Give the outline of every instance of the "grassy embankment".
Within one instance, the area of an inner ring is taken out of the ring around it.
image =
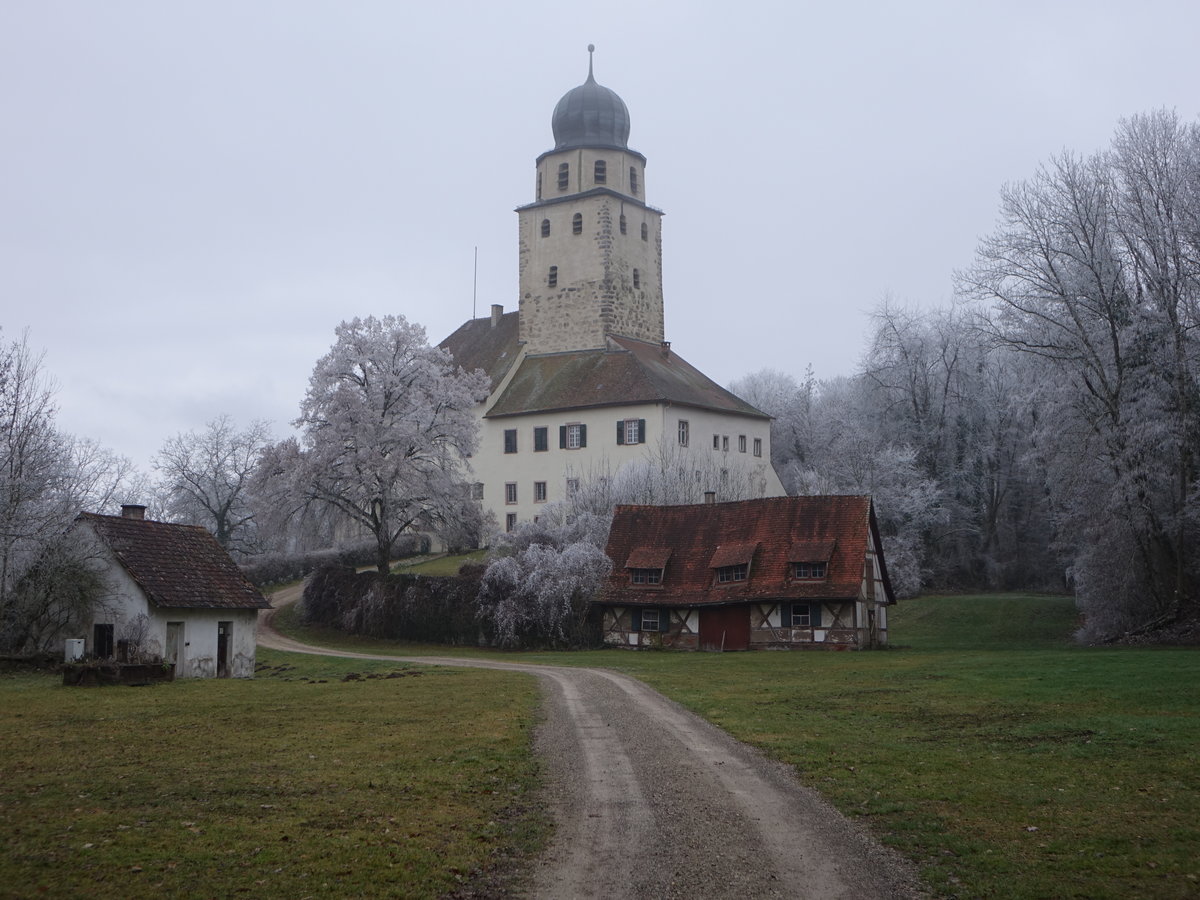
[[[1082,648],[1071,643],[1075,609],[1067,598],[1014,595],[931,597],[902,603],[892,610],[892,638],[899,648],[877,653],[774,653],[700,654],[606,651],[571,654],[520,654],[523,661],[606,666],[634,674],[735,735],[796,766],[804,780],[917,864],[933,890],[945,896],[1009,898],[1200,897],[1200,650],[1176,648]],[[480,650],[419,647],[309,632],[310,636],[366,651],[480,655]]]
[[[548,827],[529,799],[536,777],[528,745],[537,687],[529,676],[333,659],[260,651],[261,670],[255,680],[189,680],[149,687],[64,688],[48,675],[0,673],[0,897],[78,897],[239,896],[272,898],[371,896],[438,897],[472,879],[500,878],[513,867],[504,861],[540,848]]]

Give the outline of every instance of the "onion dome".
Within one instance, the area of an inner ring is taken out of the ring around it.
[[[597,83],[593,76],[591,55],[595,46],[589,44],[589,72],[585,83],[567,92],[557,103],[552,116],[552,127],[556,150],[581,147],[611,147],[626,149],[630,128],[629,113],[624,101],[613,91]]]

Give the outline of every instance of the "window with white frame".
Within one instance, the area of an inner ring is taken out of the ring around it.
[[[661,631],[662,619],[659,608],[646,608],[641,610],[640,619],[640,630],[645,631]]]
[[[688,420],[678,420],[678,442],[680,446],[687,447],[689,444],[689,424]]]
[[[506,483],[505,488],[505,502],[510,505],[517,503],[517,483]]]
[[[753,441],[753,455],[757,457],[762,457],[762,438],[755,438]]]
[[[738,451],[742,453],[747,452],[747,437],[744,435],[738,435]]]
[[[827,562],[794,562],[792,576],[797,579],[804,580],[820,580],[826,578],[827,572]]]
[[[645,419],[624,419],[617,422],[617,445],[625,445],[640,444],[645,442]]]
[[[743,581],[747,580],[748,574],[748,564],[743,563],[739,564],[719,567],[717,570],[717,579],[718,583],[730,583]]]
[[[661,583],[662,579],[662,569],[658,568],[635,568],[630,570],[631,583],[635,585],[657,585]]]
[[[543,481],[534,482],[534,498],[535,502],[545,502],[547,498],[547,482]]]
[[[819,625],[819,606],[815,604],[806,604],[794,603],[792,604],[784,604],[782,620],[783,627],[808,627]]]
[[[581,423],[571,423],[560,427],[560,449],[580,449],[586,446],[586,425]]]
[[[725,435],[727,436],[722,436],[721,447],[722,451],[727,452],[729,451],[730,442],[729,441],[729,436]]]

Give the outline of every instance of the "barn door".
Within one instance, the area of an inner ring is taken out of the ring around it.
[[[230,677],[230,656],[232,640],[232,622],[218,622],[217,663],[217,677]]]
[[[701,649],[714,651],[729,650],[748,650],[750,641],[750,618],[748,605],[700,609],[699,640]]]

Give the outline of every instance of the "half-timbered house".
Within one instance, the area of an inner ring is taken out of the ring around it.
[[[662,646],[687,649],[728,650],[783,648],[863,649],[887,644],[887,607],[895,603],[871,499],[866,496],[768,497],[736,502],[678,506],[617,506],[606,551],[614,566],[599,600],[605,642],[622,647]]]

